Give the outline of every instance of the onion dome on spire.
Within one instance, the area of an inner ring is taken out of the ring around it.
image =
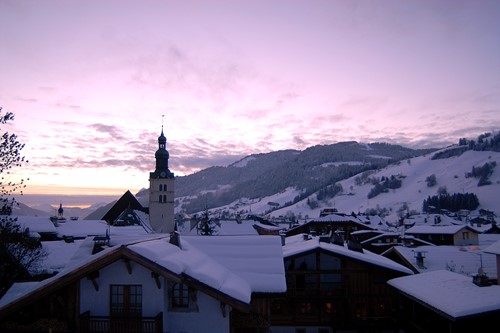
[[[163,124],[160,136],[158,138],[158,148],[155,154],[156,166],[155,171],[151,175],[152,177],[159,178],[169,178],[173,177],[173,173],[171,173],[168,166],[169,154],[166,148],[166,138],[163,129]]]

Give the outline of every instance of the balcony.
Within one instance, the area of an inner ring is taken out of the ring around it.
[[[157,316],[153,317],[125,318],[119,317],[91,316],[89,310],[80,315],[80,332],[83,333],[161,333],[163,329],[162,319],[163,315],[161,311]]]

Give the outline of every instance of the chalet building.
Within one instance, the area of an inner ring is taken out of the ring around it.
[[[347,215],[339,213],[332,213],[309,221],[305,223],[292,228],[286,231],[286,237],[305,233],[308,234],[315,234],[319,235],[324,234],[329,234],[330,232],[334,232],[341,236],[345,240],[349,240],[352,232],[363,230],[375,230],[370,226],[361,222],[358,218],[351,215]]]
[[[417,225],[412,227],[405,231],[406,234],[431,243],[435,245],[453,245],[457,246],[468,245],[477,245],[479,242],[479,232],[468,226],[463,224],[461,225],[453,225],[439,226],[431,225],[427,226],[423,225]]]
[[[405,332],[411,332],[430,333],[439,332],[460,333],[497,331],[498,325],[498,319],[500,315],[500,285],[479,285],[473,282],[475,278],[446,270],[438,270],[389,280],[388,284],[398,292],[398,303],[396,315],[399,325]]]
[[[402,235],[399,233],[395,233],[385,232],[377,235],[371,238],[366,239],[360,242],[363,248],[375,253],[380,254],[395,246],[402,246],[415,248],[416,247],[424,245],[434,245],[430,243],[415,237],[414,236]]]
[[[283,249],[287,286],[286,296],[275,298],[272,302],[271,313],[272,333],[317,332],[336,332],[342,330],[360,330],[369,328],[386,329],[395,329],[393,316],[396,306],[395,292],[385,283],[390,279],[413,274],[411,270],[383,257],[365,250],[349,242],[345,243],[339,238],[324,236],[317,237],[305,234],[286,237]]]
[[[269,328],[270,296],[282,295],[286,290],[280,236],[182,237],[177,233],[170,235],[141,237],[123,243],[113,238],[94,255],[96,245],[90,237],[83,243],[75,257],[62,271],[50,278],[40,282],[16,283],[0,300],[0,332],[7,332],[163,332],[255,332]]]

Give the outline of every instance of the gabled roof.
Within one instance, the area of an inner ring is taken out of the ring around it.
[[[125,209],[130,208],[135,210],[146,211],[146,210],[128,189],[117,201],[101,219],[111,224],[116,220]]]
[[[497,276],[495,255],[482,252],[479,246],[463,246],[439,245],[441,246],[432,245],[430,246],[420,246],[415,248],[411,248],[402,246],[396,246],[389,250],[383,253],[384,256],[392,252],[407,263],[413,267],[414,271],[422,273],[432,271],[445,269],[454,270],[455,272],[470,276],[478,273],[479,267],[480,269],[482,264],[482,270],[486,273],[489,278],[496,278]],[[416,252],[420,252],[424,254],[423,265],[426,268],[418,267],[415,256]]]
[[[281,241],[273,236],[254,236],[252,241],[248,239],[218,240],[216,236],[206,237],[196,246],[196,240],[182,238],[180,248],[170,243],[170,236],[158,235],[137,241],[132,241],[122,244],[114,244],[110,247],[93,255],[88,255],[88,248],[75,254],[76,260],[72,260],[68,265],[55,276],[37,283],[15,284],[0,301],[0,316],[9,313],[41,298],[58,289],[73,283],[93,272],[109,265],[121,259],[129,259],[166,278],[175,281],[182,281],[215,298],[220,299],[234,307],[245,311],[249,309],[252,292],[286,292],[286,285],[284,271],[278,268],[269,271],[279,259],[281,268],[283,264],[281,253]],[[224,251],[230,251],[227,255],[216,250],[211,254],[206,253],[212,243],[219,251],[225,247],[215,246],[221,243],[234,247],[232,252],[226,247]],[[271,253],[266,255],[262,250],[257,253],[249,245],[256,242]],[[228,267],[236,267],[237,257],[243,263],[247,264],[245,268],[241,267],[232,270]],[[233,263],[221,263],[233,255]],[[253,266],[249,268],[248,263],[253,261]],[[279,248],[273,243],[279,242]],[[268,242],[268,246],[263,246]]]
[[[483,250],[483,252],[498,255],[500,255],[500,240],[498,241],[497,241]]]
[[[357,261],[361,261],[367,264],[373,265],[390,270],[401,272],[407,274],[414,274],[411,270],[387,258],[364,249],[363,253],[351,250],[344,246],[334,244],[325,242],[321,242],[319,237],[309,237],[308,239],[304,239],[304,234],[292,236],[286,238],[286,243],[283,247],[283,254],[285,258],[319,249],[329,252],[333,254],[349,258]]]
[[[440,226],[436,226],[428,225],[430,226],[420,225],[412,227],[405,231],[406,234],[444,234],[453,235],[459,232],[463,229],[467,229],[477,234],[477,231],[473,229],[466,225],[452,225]]]
[[[401,277],[389,280],[388,284],[414,300],[442,314],[452,320],[493,311],[500,311],[500,285],[493,285],[485,287],[480,287],[474,284],[471,277],[445,270],[437,270],[429,272],[417,274],[410,276]]]
[[[49,217],[45,216],[46,217],[28,216],[12,216],[13,218],[17,218],[17,223],[25,228],[29,228],[30,232],[40,233],[38,234],[47,233],[56,234],[57,232],[56,228],[51,221]]]
[[[361,244],[369,244],[376,245],[377,241],[379,240],[383,240],[389,238],[397,238],[400,242],[407,241],[412,241],[419,244],[424,245],[435,245],[431,243],[414,237],[415,236],[404,235],[404,236],[397,232],[385,232],[387,233],[382,233],[375,236],[371,238],[361,241]],[[387,244],[389,243],[385,243],[383,244]]]
[[[346,224],[352,224],[358,226],[362,229],[368,229],[375,230],[376,228],[361,222],[358,218],[350,215],[338,214],[328,214],[328,215],[312,219],[302,224],[300,224],[286,231],[286,234],[289,235],[295,230],[300,230],[307,226],[314,225],[323,224],[328,225],[333,223]]]

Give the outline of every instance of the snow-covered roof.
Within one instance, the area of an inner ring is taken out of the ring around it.
[[[56,229],[57,232],[60,237],[68,236],[79,237],[83,238],[89,236],[104,235],[108,232],[112,235],[144,235],[149,234],[143,226],[136,225],[130,226],[110,226],[105,220],[79,220],[73,221],[71,220],[64,223],[59,223]]]
[[[39,233],[57,233],[56,228],[52,222],[50,221],[49,217],[25,216],[13,216],[13,218],[17,218],[17,223],[23,227],[29,228],[30,232]]]
[[[324,216],[312,219],[312,221],[319,222],[349,222],[362,223],[359,219],[350,215],[338,214],[333,213]]]
[[[84,240],[76,240],[71,243],[67,243],[64,241],[51,241],[41,242],[43,248],[47,254],[42,260],[39,269],[47,273],[51,273],[64,269],[74,255],[80,247]]]
[[[407,230],[406,229],[406,233],[411,234],[448,234],[452,235],[455,234],[465,228],[470,228],[465,225],[447,225],[443,226],[427,225],[417,225],[413,227],[412,227]]]
[[[373,265],[382,267],[391,270],[397,271],[408,274],[414,274],[411,270],[387,258],[364,249],[362,253],[348,249],[347,247],[326,242],[320,242],[320,237],[309,236],[308,239],[304,239],[304,234],[297,235],[288,237],[287,236],[285,244],[283,247],[283,254],[285,258],[302,253],[317,249],[321,249],[337,255],[348,257],[352,259],[357,260]]]
[[[392,249],[403,256],[407,262],[412,264],[416,270],[422,273],[432,271],[445,269],[468,276],[476,275],[481,266],[483,270],[489,278],[497,278],[496,261],[495,255],[486,253],[482,251],[480,246],[450,246],[444,245],[438,246],[432,245],[430,246],[420,246],[416,248],[412,248],[400,246],[396,246]],[[418,267],[415,256],[416,252],[420,252],[424,254],[423,264],[424,268]]]
[[[286,281],[282,278],[285,274],[281,241],[281,236],[214,236],[191,236],[183,237],[182,241],[190,244],[199,249],[212,258],[217,259],[220,263],[231,271],[242,277],[250,286],[253,292],[261,292],[265,293],[276,292],[286,292]]]
[[[500,240],[498,241],[497,241],[491,245],[483,249],[483,252],[492,254],[496,255],[500,255]]]
[[[389,280],[388,284],[408,295],[454,318],[464,317],[490,311],[500,311],[500,285],[495,285],[480,287],[474,284],[471,277],[466,276],[446,270],[437,270],[429,272],[417,274],[410,276],[401,277]]]
[[[169,237],[132,244],[127,247],[133,251],[176,274],[179,275],[185,274],[192,278],[209,286],[223,293],[246,303],[250,303],[251,295],[251,289],[247,282],[224,266],[183,239],[181,241],[181,248],[169,243]]]

